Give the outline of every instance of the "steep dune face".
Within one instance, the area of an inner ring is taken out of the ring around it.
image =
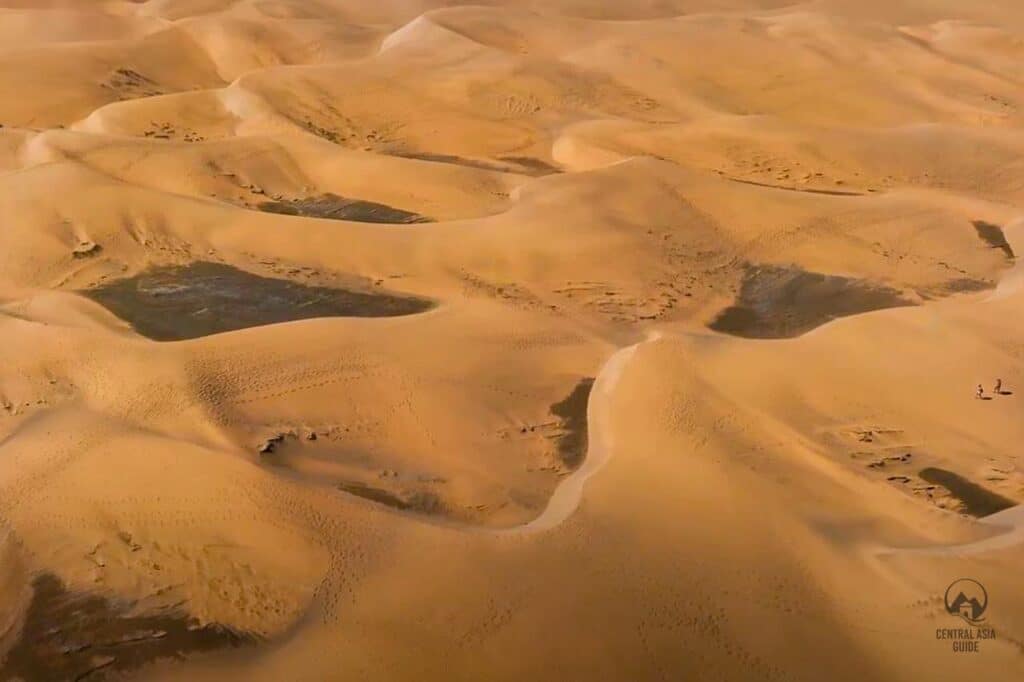
[[[1020,594],[1024,345],[1019,317],[1022,192],[1021,10],[1017,2],[700,0],[448,3],[429,0],[193,0],[0,2],[0,679],[681,679],[838,680],[1017,679],[1023,675],[1024,597]],[[991,599],[978,652],[959,652],[939,631],[966,626],[943,602],[947,585],[966,576],[984,585]]]

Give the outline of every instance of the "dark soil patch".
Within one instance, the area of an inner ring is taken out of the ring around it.
[[[361,483],[353,482],[339,484],[338,488],[348,493],[382,504],[399,509],[405,510],[410,508],[410,504],[398,496],[386,490],[373,487]]]
[[[810,272],[794,267],[760,266],[747,265],[739,295],[735,304],[722,311],[708,326],[714,330],[746,338],[788,338],[798,336],[836,318],[887,308],[916,305],[898,291],[863,280]]]
[[[433,307],[433,303],[424,299],[387,294],[307,285],[289,280],[263,277],[221,263],[195,262],[188,265],[154,267],[132,277],[113,281],[80,293],[98,302],[132,325],[138,333],[156,341],[171,341],[195,338],[251,327],[319,317],[383,317],[407,315],[423,312]]]
[[[112,673],[136,669],[150,662],[164,658],[184,658],[187,654],[255,643],[257,638],[215,625],[200,625],[185,613],[173,612],[143,616],[128,616],[129,605],[117,604],[95,594],[69,592],[57,577],[43,573],[33,583],[34,594],[18,641],[10,651],[0,669],[0,678],[31,680],[100,680]]]
[[[920,478],[926,482],[944,487],[956,498],[962,503],[964,512],[974,517],[984,517],[1015,506],[1015,502],[983,487],[953,472],[944,469],[929,467],[919,472]]]
[[[396,509],[424,514],[442,514],[445,510],[444,502],[437,494],[426,490],[416,490],[403,497],[386,490],[370,486],[357,482],[346,482],[338,485],[338,489],[346,492]]]
[[[561,169],[552,165],[545,161],[533,157],[511,156],[500,157],[502,161],[514,164],[520,167],[526,174],[540,176],[561,173]]]
[[[346,198],[330,193],[318,196],[291,200],[264,202],[257,206],[258,210],[277,214],[359,222],[391,224],[412,224],[432,222],[431,219],[416,213],[374,202]]]
[[[440,163],[459,165],[478,169],[504,173],[516,173],[525,175],[538,176],[548,175],[563,172],[559,169],[543,160],[532,157],[512,156],[501,157],[500,162],[474,159],[445,154],[425,153],[402,153],[397,155],[402,157]]]
[[[583,378],[574,388],[570,395],[563,400],[552,405],[550,409],[551,413],[561,419],[564,433],[558,437],[557,442],[559,456],[564,465],[573,469],[580,465],[586,456],[588,441],[588,433],[587,408],[592,387],[594,382],[594,378]]]
[[[849,190],[836,190],[818,189],[802,187],[793,187],[781,185],[775,185],[768,183],[731,177],[728,177],[729,180],[737,183],[780,190],[822,195],[844,197],[857,197],[866,195],[862,192]]]
[[[964,292],[978,292],[992,289],[997,285],[993,282],[983,280],[967,278],[960,278],[946,282],[944,286],[946,290],[959,293]]]
[[[498,164],[446,154],[424,153],[411,153],[401,153],[396,155],[405,158],[464,166],[468,167],[497,172],[508,172],[507,168]]]
[[[971,222],[979,238],[983,240],[990,248],[1000,249],[1008,259],[1014,259],[1015,255],[1002,230],[999,226],[980,220],[976,220]]]
[[[114,70],[100,86],[117,93],[118,99],[123,101],[130,99],[156,96],[165,94],[169,91],[148,77],[130,68],[121,67]]]
[[[995,283],[984,280],[975,280],[971,278],[960,278],[944,282],[938,286],[933,288],[918,292],[924,298],[940,298],[957,294],[975,294],[979,292],[995,289]]]

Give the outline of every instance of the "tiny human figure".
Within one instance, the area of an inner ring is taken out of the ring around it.
[[[977,387],[976,392],[976,398],[981,400],[984,396],[984,390],[981,384],[980,383]]]
[[[999,396],[1002,392],[1002,380],[997,378],[994,388],[994,393],[998,394]]]

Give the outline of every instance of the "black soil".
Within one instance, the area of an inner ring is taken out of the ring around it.
[[[220,263],[197,262],[182,266],[162,266],[149,269],[132,277],[109,282],[80,293],[102,304],[117,316],[129,322],[138,333],[156,341],[171,341],[189,339],[256,326],[321,317],[383,317],[407,315],[423,312],[433,307],[431,302],[423,299],[379,293],[307,285],[289,280],[263,277]]]
[[[1005,256],[1009,259],[1014,259],[1015,255],[1002,230],[999,226],[980,220],[972,221],[973,225],[979,238],[992,248],[1002,250]]]
[[[550,409],[551,413],[561,419],[561,425],[564,432],[558,437],[557,444],[559,456],[562,462],[566,467],[575,468],[581,464],[586,455],[588,440],[587,430],[588,426],[587,411],[590,393],[594,382],[594,378],[585,378],[578,383],[568,397],[561,401],[552,405]]]
[[[506,172],[508,169],[500,165],[484,161],[451,155],[431,153],[413,153],[402,153],[396,155],[406,158],[428,161],[436,163],[443,163],[457,165],[491,171],[502,172]]]
[[[381,504],[399,509],[405,510],[409,509],[411,505],[406,501],[400,497],[386,490],[365,485],[366,484],[355,482],[346,482],[338,485],[338,488],[350,494]]]
[[[403,497],[386,490],[366,485],[359,482],[346,482],[338,485],[338,489],[353,495],[400,510],[430,515],[444,513],[446,509],[444,502],[437,494],[427,490],[415,490]]]
[[[540,176],[555,174],[563,172],[560,169],[545,161],[533,157],[513,156],[504,156],[501,160],[518,166],[526,174]]]
[[[916,305],[893,289],[862,280],[805,271],[795,267],[747,266],[737,301],[720,313],[708,326],[714,330],[745,338],[788,338],[797,336],[837,318],[887,308]]]
[[[974,517],[984,517],[1015,506],[1015,502],[983,487],[953,472],[943,469],[931,467],[919,471],[920,478],[928,483],[944,487],[956,498],[962,503],[964,512]]]
[[[954,293],[971,293],[989,290],[995,287],[995,283],[990,281],[968,278],[960,278],[946,281],[942,287],[945,292]]]
[[[157,615],[127,615],[129,605],[119,605],[93,594],[69,592],[57,577],[42,573],[33,583],[34,594],[18,641],[10,651],[0,669],[0,679],[45,680],[62,681],[101,680],[114,673],[136,669],[158,659],[183,658],[188,654],[253,643],[256,639],[216,625],[199,625],[185,614],[170,612]]]
[[[486,160],[473,159],[446,154],[426,153],[401,153],[402,157],[438,163],[444,163],[497,172],[539,176],[549,175],[562,172],[560,169],[543,160],[532,157],[514,156],[501,157],[500,162],[494,162]]]
[[[751,180],[728,177],[729,180],[737,183],[787,191],[841,197],[855,197],[864,196],[863,192],[848,190],[835,190],[819,189],[803,187],[792,187],[777,185]]]
[[[277,214],[359,222],[390,224],[412,224],[432,222],[431,219],[416,213],[374,202],[351,199],[328,193],[320,196],[289,200],[265,202],[257,206],[258,210]]]

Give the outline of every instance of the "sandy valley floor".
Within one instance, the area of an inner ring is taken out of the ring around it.
[[[1024,333],[1024,41],[1024,4],[1014,0],[349,0],[0,0],[0,680],[879,680],[1024,680]],[[967,626],[945,608],[946,587],[961,577],[984,584],[988,598],[979,652],[958,652],[935,631]]]

